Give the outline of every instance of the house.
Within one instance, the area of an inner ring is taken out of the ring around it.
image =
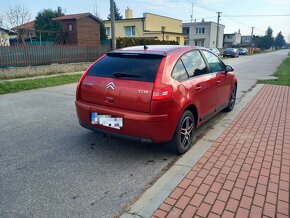
[[[143,14],[143,17],[137,18],[133,18],[133,12],[131,9],[127,8],[125,12],[125,19],[117,20],[115,22],[115,33],[116,37],[133,37],[152,38],[160,40],[171,41],[176,41],[183,46],[184,43],[184,38],[182,32],[182,21],[174,18],[159,15],[150,13],[147,12]],[[111,38],[111,24],[110,20],[106,20],[104,23],[106,31],[108,38]]]
[[[217,41],[217,30],[218,24],[214,22],[207,22],[203,20],[200,22],[183,23],[183,32],[185,35],[185,45],[190,45],[201,46],[211,48],[221,48],[223,43],[223,38],[225,25],[219,24],[218,44]]]
[[[9,46],[11,45],[11,41],[12,41],[17,38],[17,33],[11,30],[10,30],[3,28],[0,27],[0,46]]]
[[[78,14],[72,14],[59,17],[53,19],[51,20],[59,21],[61,22],[62,30],[61,37],[61,41],[65,44],[74,44],[82,46],[99,46],[100,44],[100,20],[96,17],[89,13],[82,13]]]
[[[238,32],[236,32],[232,34],[224,34],[224,47],[226,48],[230,47],[234,47],[240,44],[241,44],[241,34],[239,29]]]
[[[36,38],[36,34],[34,26],[35,22],[36,21],[31,21],[27,23],[25,23],[23,24],[12,28],[12,30],[18,33],[19,39],[20,42],[29,41]]]
[[[250,46],[252,41],[251,38],[252,40],[252,36],[250,35],[246,35],[248,36],[241,36],[241,44],[244,46]]]

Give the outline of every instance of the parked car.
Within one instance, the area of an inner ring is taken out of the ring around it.
[[[185,153],[191,146],[196,128],[222,110],[231,111],[235,104],[237,85],[237,81],[231,66],[225,64],[213,53],[208,49],[190,46],[157,46],[139,46],[120,49],[108,53],[100,58],[85,71],[77,86],[76,99],[76,110],[80,125],[88,129],[105,134],[115,136],[146,143],[169,143],[174,152],[178,154]]]
[[[210,48],[210,50],[216,54],[218,56],[222,55],[221,54],[218,48]]]
[[[238,57],[239,55],[238,50],[235,48],[226,48],[224,52],[223,53],[223,57]]]
[[[248,55],[248,50],[245,48],[239,48],[238,51],[239,55]]]

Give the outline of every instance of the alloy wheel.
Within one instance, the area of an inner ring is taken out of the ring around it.
[[[180,144],[183,149],[186,149],[191,146],[192,138],[193,136],[194,122],[190,116],[187,116],[183,121],[182,126],[181,124],[180,135]]]

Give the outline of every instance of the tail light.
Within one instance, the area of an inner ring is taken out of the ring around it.
[[[81,84],[86,76],[88,72],[88,70],[91,68],[88,68],[81,77],[77,85],[76,94],[76,99],[77,101],[80,100],[81,96],[81,89],[80,91],[81,87]]]
[[[107,54],[103,55],[99,58],[92,64],[91,64],[81,77],[77,85],[76,94],[76,99],[77,101],[81,99],[81,85],[88,72],[93,65],[97,62],[102,59],[106,56],[106,55]]]
[[[169,86],[161,84],[161,86],[154,86],[152,100],[164,100],[170,98],[171,98],[173,90],[171,86]]]
[[[171,86],[163,84],[162,81],[162,75],[164,67],[165,62],[165,58],[163,58],[158,69],[158,70],[155,81],[153,91],[152,100],[164,100],[170,98],[171,98],[173,92],[173,88]]]

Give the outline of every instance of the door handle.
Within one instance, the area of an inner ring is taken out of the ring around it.
[[[219,84],[220,82],[221,84],[221,80],[220,80],[215,81]]]
[[[199,90],[202,89],[202,86],[198,85],[195,87],[195,90]]]

